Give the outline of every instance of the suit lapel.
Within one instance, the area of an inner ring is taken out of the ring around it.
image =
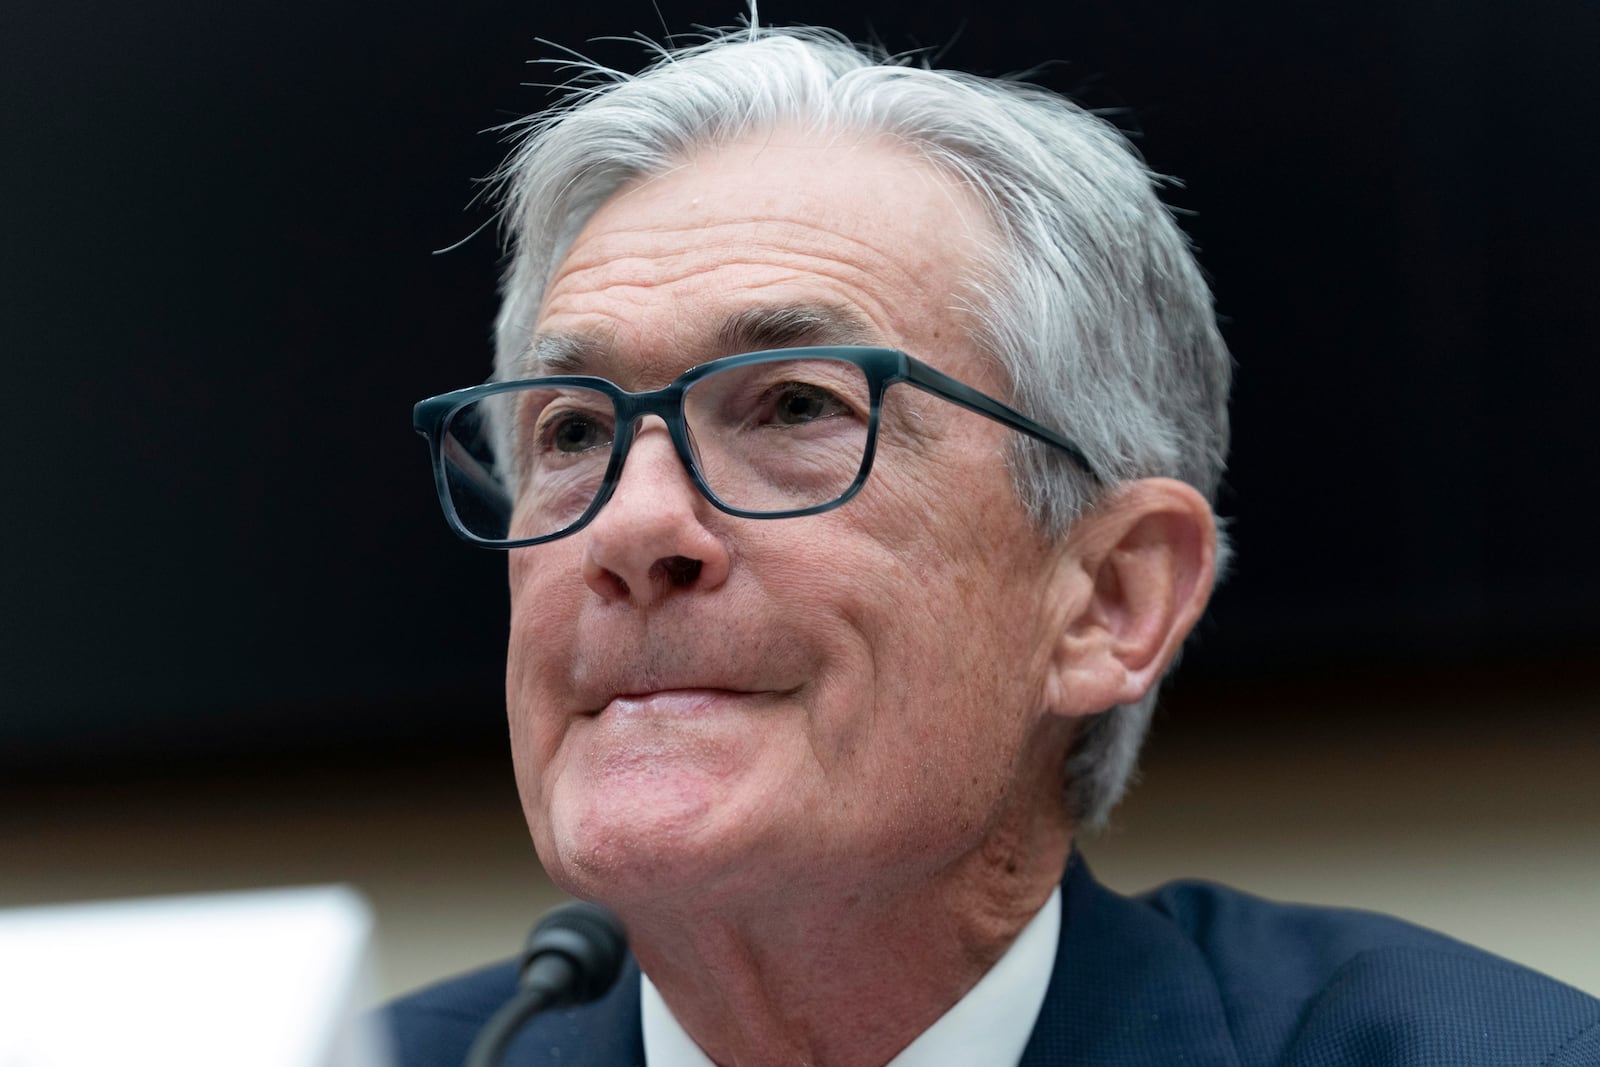
[[[1063,885],[1063,922],[1056,961],[1040,1016],[1021,1060],[1021,1067],[1068,1064],[1101,1067],[1237,1067],[1238,1062],[1214,979],[1199,952],[1168,920],[1146,907],[1111,892],[1096,883],[1078,853],[1073,853]]]

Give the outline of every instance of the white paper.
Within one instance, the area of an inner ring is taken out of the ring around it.
[[[107,1065],[194,1067],[385,1067],[389,1062],[384,1043],[357,1014],[370,979],[369,944],[373,920],[363,901],[349,888],[328,887],[127,901],[0,911],[0,1067],[101,1067]]]

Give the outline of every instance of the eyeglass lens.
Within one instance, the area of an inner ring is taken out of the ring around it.
[[[826,359],[793,359],[736,365],[696,380],[683,396],[683,416],[694,462],[707,487],[728,508],[757,513],[781,513],[830,504],[849,491],[864,463],[869,430],[870,390],[864,371],[851,362]],[[441,444],[452,507],[468,533],[488,541],[517,540],[559,533],[580,520],[603,488],[617,434],[615,406],[610,395],[594,388],[530,384],[524,388],[498,393],[460,408],[447,419]],[[490,445],[490,434],[503,426],[508,446],[499,455]]]

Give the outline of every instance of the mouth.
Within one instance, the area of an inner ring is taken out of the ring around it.
[[[588,715],[624,718],[658,717],[667,718],[689,718],[731,713],[747,713],[781,695],[773,692],[691,687],[618,694],[609,699],[603,706],[592,711]]]

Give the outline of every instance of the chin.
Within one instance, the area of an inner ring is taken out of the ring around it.
[[[602,789],[555,789],[541,813],[527,813],[540,859],[554,883],[573,895],[616,905],[637,902],[662,901],[682,892],[703,893],[723,880],[730,871],[748,870],[746,859],[760,848],[726,796],[706,782],[660,773],[645,781],[622,785],[613,781]]]

